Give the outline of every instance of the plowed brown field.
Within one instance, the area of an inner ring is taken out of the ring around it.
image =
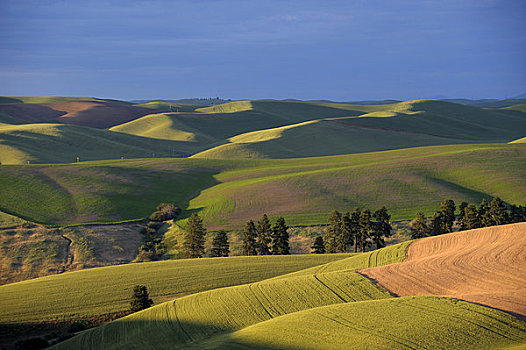
[[[513,224],[477,229],[420,239],[409,246],[406,262],[357,271],[365,276],[376,281],[389,291],[399,296],[435,295],[456,298],[496,308],[526,318],[526,223]]]

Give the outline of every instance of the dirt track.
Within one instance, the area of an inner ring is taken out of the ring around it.
[[[452,297],[488,306],[526,317],[526,223],[520,223],[473,230],[426,238],[417,241],[409,246],[407,260],[402,263],[360,270],[360,273],[374,280],[391,292],[399,296],[434,295]]]

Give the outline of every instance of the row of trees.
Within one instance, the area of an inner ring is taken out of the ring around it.
[[[391,234],[390,216],[385,206],[382,206],[373,213],[368,209],[363,209],[355,208],[352,213],[348,212],[343,215],[336,210],[331,213],[328,220],[328,225],[326,233],[324,237],[317,237],[312,247],[314,253],[327,253],[346,252],[354,245],[354,252],[364,251],[374,244],[377,249],[385,246],[385,237],[389,237]]]
[[[449,199],[441,202],[440,209],[434,213],[430,220],[427,220],[423,213],[419,212],[410,224],[412,234],[412,238],[419,238],[438,235],[452,232],[455,222],[461,230],[466,230],[497,225],[526,221],[526,207],[513,205],[508,207],[500,198],[496,197],[488,204],[484,198],[478,207],[474,204],[469,204],[463,201],[459,206],[459,214],[455,216],[456,206],[454,201]]]
[[[206,230],[201,219],[198,214],[193,213],[188,220],[183,243],[183,255],[188,258],[202,258],[205,254],[205,244]],[[228,257],[230,252],[229,247],[229,243],[227,233],[222,230],[216,233],[212,240],[212,247],[210,251],[210,256],[215,257]]]
[[[286,255],[290,254],[288,227],[283,217],[278,218],[274,226],[271,226],[268,216],[265,213],[260,220],[255,224],[252,219],[247,222],[243,231],[243,237],[242,254],[250,256],[253,255]]]

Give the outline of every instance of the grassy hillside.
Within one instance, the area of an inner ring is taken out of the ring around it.
[[[93,98],[89,97],[75,97],[53,96],[0,96],[0,103],[36,103],[34,104],[47,103],[59,102],[68,101],[104,101],[104,99]]]
[[[156,304],[177,297],[217,288],[253,282],[341,259],[349,256],[348,254],[312,255],[241,257],[174,260],[113,266],[90,269],[39,278],[0,286],[0,323],[39,322],[92,316],[129,309],[129,300],[134,286],[140,284],[148,286],[151,296]]]
[[[443,349],[495,349],[526,342],[526,324],[504,313],[465,302],[437,297],[406,297],[333,305],[311,309],[280,317],[248,327],[223,337],[211,340],[209,348],[220,349],[297,349],[301,348],[318,349]]]
[[[68,163],[75,162],[77,155],[82,161],[103,159],[138,158],[143,157],[162,156],[166,157],[173,155],[173,145],[169,142],[116,133],[89,128],[70,125],[41,123],[37,124],[10,125],[0,124],[0,163],[5,164],[25,164],[28,160],[32,163]]]
[[[367,279],[353,271],[357,268],[361,268],[371,265],[376,267],[376,260],[369,259],[369,252],[319,266],[314,274],[311,270],[293,275],[286,275],[281,278],[273,278],[259,282],[197,293],[162,304],[107,325],[84,333],[68,342],[62,343],[63,347],[80,347],[90,343],[93,347],[111,348],[120,344],[136,344],[140,348],[171,348],[189,343],[198,347],[203,346],[210,336],[234,330],[287,314],[324,305],[365,300],[388,298],[389,294],[377,287]],[[400,244],[382,249],[375,254],[380,257],[378,264],[388,264],[402,261],[408,244]],[[100,339],[112,339],[101,344]],[[130,334],[130,327],[134,328],[133,335]]]
[[[140,103],[134,104],[135,106],[153,109],[158,111],[169,112],[192,112],[200,106],[189,104],[178,103],[174,103],[167,101],[149,101],[151,102]]]
[[[373,209],[385,204],[395,220],[412,219],[418,210],[431,215],[444,198],[478,203],[484,198],[498,196],[510,203],[523,204],[526,188],[526,149],[523,144],[507,145],[470,145],[440,146],[340,156],[283,160],[148,159],[111,161],[49,166],[3,166],[0,170],[0,211],[39,222],[60,224],[67,223],[116,221],[143,218],[149,215],[160,201],[172,201],[184,209],[183,218],[194,211],[199,211],[210,228],[241,228],[248,219],[255,219],[266,213],[272,216],[284,215],[289,225],[325,224],[329,213],[334,209],[347,212],[357,206]]]

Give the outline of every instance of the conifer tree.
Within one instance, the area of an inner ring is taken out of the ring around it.
[[[269,255],[270,253],[271,238],[272,230],[270,222],[266,214],[265,213],[258,222],[257,227],[257,233],[256,250],[258,255]]]
[[[466,230],[478,228],[481,226],[476,207],[474,204],[469,204],[464,210],[464,214],[461,223],[461,230]]]
[[[445,224],[444,226],[443,220],[444,222],[444,217],[442,213],[440,212],[436,212],[432,217],[430,222],[429,229],[429,234],[432,236],[440,235],[445,233],[444,230]]]
[[[490,203],[488,212],[491,224],[494,225],[498,225],[507,224],[509,221],[508,215],[507,208],[504,202],[498,197],[495,197]]]
[[[510,213],[509,217],[510,223],[516,223],[526,221],[526,207],[522,206],[512,205],[510,207]]]
[[[290,254],[288,228],[283,217],[279,217],[276,223],[273,228],[272,242],[272,246],[271,250],[272,254],[277,255],[286,255]]]
[[[459,205],[459,216],[458,221],[460,224],[460,229],[462,230],[466,229],[462,226],[463,224],[463,220],[465,212],[465,209],[468,205],[468,203],[464,201]]]
[[[337,240],[337,250],[342,253],[347,251],[347,247],[354,244],[353,229],[349,211],[341,217],[340,230],[340,235]]]
[[[418,212],[414,220],[411,221],[410,226],[412,232],[411,237],[414,239],[426,237],[429,235],[429,229],[426,223],[426,219],[423,213],[419,212]]]
[[[452,232],[452,227],[455,221],[455,211],[456,209],[454,201],[449,199],[450,200],[446,200],[442,201],[440,208],[440,211],[442,215],[442,227],[441,229],[442,233],[447,233]]]
[[[151,300],[146,286],[140,285],[136,285],[133,290],[132,297],[130,303],[130,311],[135,312],[151,307],[153,304],[152,298]]]
[[[336,253],[339,245],[338,241],[341,237],[341,232],[342,228],[341,221],[342,221],[341,214],[337,210],[333,210],[330,215],[328,220],[328,224],[326,232],[324,241],[325,249],[327,253]]]
[[[356,244],[362,252],[365,252],[366,248],[369,244],[368,240],[370,237],[372,229],[371,214],[370,209],[366,209],[361,212],[359,220],[359,227],[358,234],[356,238]]]
[[[391,232],[392,228],[390,224],[390,220],[391,216],[389,215],[387,210],[385,206],[382,206],[374,212],[373,216],[376,221],[373,226],[372,238],[373,242],[376,246],[377,249],[385,246],[384,237],[388,237],[391,236]]]
[[[222,230],[217,232],[213,239],[212,243],[211,256],[214,257],[228,257],[230,252],[229,248],[229,244],[228,237],[226,231]]]
[[[250,219],[246,224],[243,233],[243,237],[242,254],[248,256],[257,255],[256,248],[256,243],[257,231],[254,222]]]
[[[481,227],[484,227],[491,226],[491,219],[489,216],[489,207],[487,203],[486,199],[483,199],[478,209],[478,213],[477,213]]]
[[[317,236],[311,248],[313,250],[312,253],[317,254],[324,254],[325,252],[324,242],[322,237],[321,236]]]
[[[360,220],[361,212],[359,208],[355,208],[351,215],[350,220],[351,218],[351,232],[352,236],[354,239],[354,252],[358,252],[358,244],[360,232]]]
[[[204,253],[204,247],[206,230],[203,226],[203,222],[197,213],[193,213],[188,220],[183,244],[183,250],[185,257],[190,258],[199,258],[203,257]]]

